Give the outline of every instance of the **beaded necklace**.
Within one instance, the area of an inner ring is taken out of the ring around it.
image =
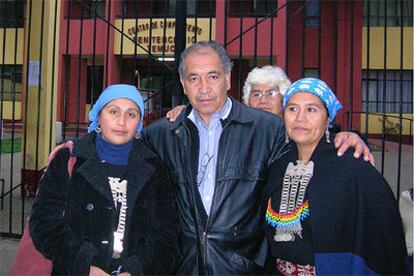
[[[118,207],[118,202],[121,205],[120,210],[117,229],[114,233],[113,253],[112,256],[115,259],[119,259],[124,248],[123,247],[125,228],[126,222],[127,200],[127,180],[121,180],[120,178],[112,177],[108,177],[114,203],[116,210]]]
[[[289,163],[284,176],[279,212],[274,211],[271,202],[271,197],[269,200],[266,215],[266,220],[268,224],[275,228],[274,240],[278,242],[287,241],[294,241],[296,233],[301,238],[302,229],[301,222],[310,215],[308,200],[304,202],[304,200],[306,189],[313,174],[314,168],[314,164],[311,160],[307,165],[302,161],[298,160],[294,166],[293,161]]]

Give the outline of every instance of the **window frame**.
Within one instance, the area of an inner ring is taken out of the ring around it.
[[[384,74],[385,75],[386,93],[386,113],[400,113],[401,100],[402,100],[402,113],[413,113],[413,95],[412,78],[413,70],[403,70],[403,92],[402,99],[400,99],[400,92],[399,92],[401,85],[400,74],[400,70],[370,70],[362,70],[361,88],[362,90],[361,98],[362,106],[362,112],[375,113],[383,113]],[[368,90],[368,97],[367,94],[367,82],[370,87]],[[367,79],[367,72],[369,72],[369,76]]]

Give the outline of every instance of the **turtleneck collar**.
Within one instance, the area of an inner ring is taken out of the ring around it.
[[[96,147],[96,151],[101,160],[113,165],[126,166],[128,163],[129,154],[132,147],[133,142],[132,140],[125,144],[121,145],[114,145],[106,141],[102,137],[99,133],[96,137],[95,143]]]

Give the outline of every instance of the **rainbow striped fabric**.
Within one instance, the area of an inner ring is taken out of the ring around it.
[[[297,209],[291,213],[285,214],[280,214],[272,209],[271,199],[268,200],[268,205],[266,215],[266,219],[267,223],[271,225],[273,227],[279,227],[287,229],[294,225],[303,220],[310,215],[309,206],[309,205],[308,201],[306,201]]]

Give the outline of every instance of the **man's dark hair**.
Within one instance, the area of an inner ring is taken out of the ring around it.
[[[190,46],[183,51],[180,58],[180,62],[178,70],[179,72],[180,79],[184,79],[185,65],[185,60],[189,54],[193,53],[205,48],[210,48],[216,52],[219,56],[222,63],[222,66],[225,73],[228,74],[231,72],[233,64],[223,46],[214,41],[202,41],[195,43]]]

